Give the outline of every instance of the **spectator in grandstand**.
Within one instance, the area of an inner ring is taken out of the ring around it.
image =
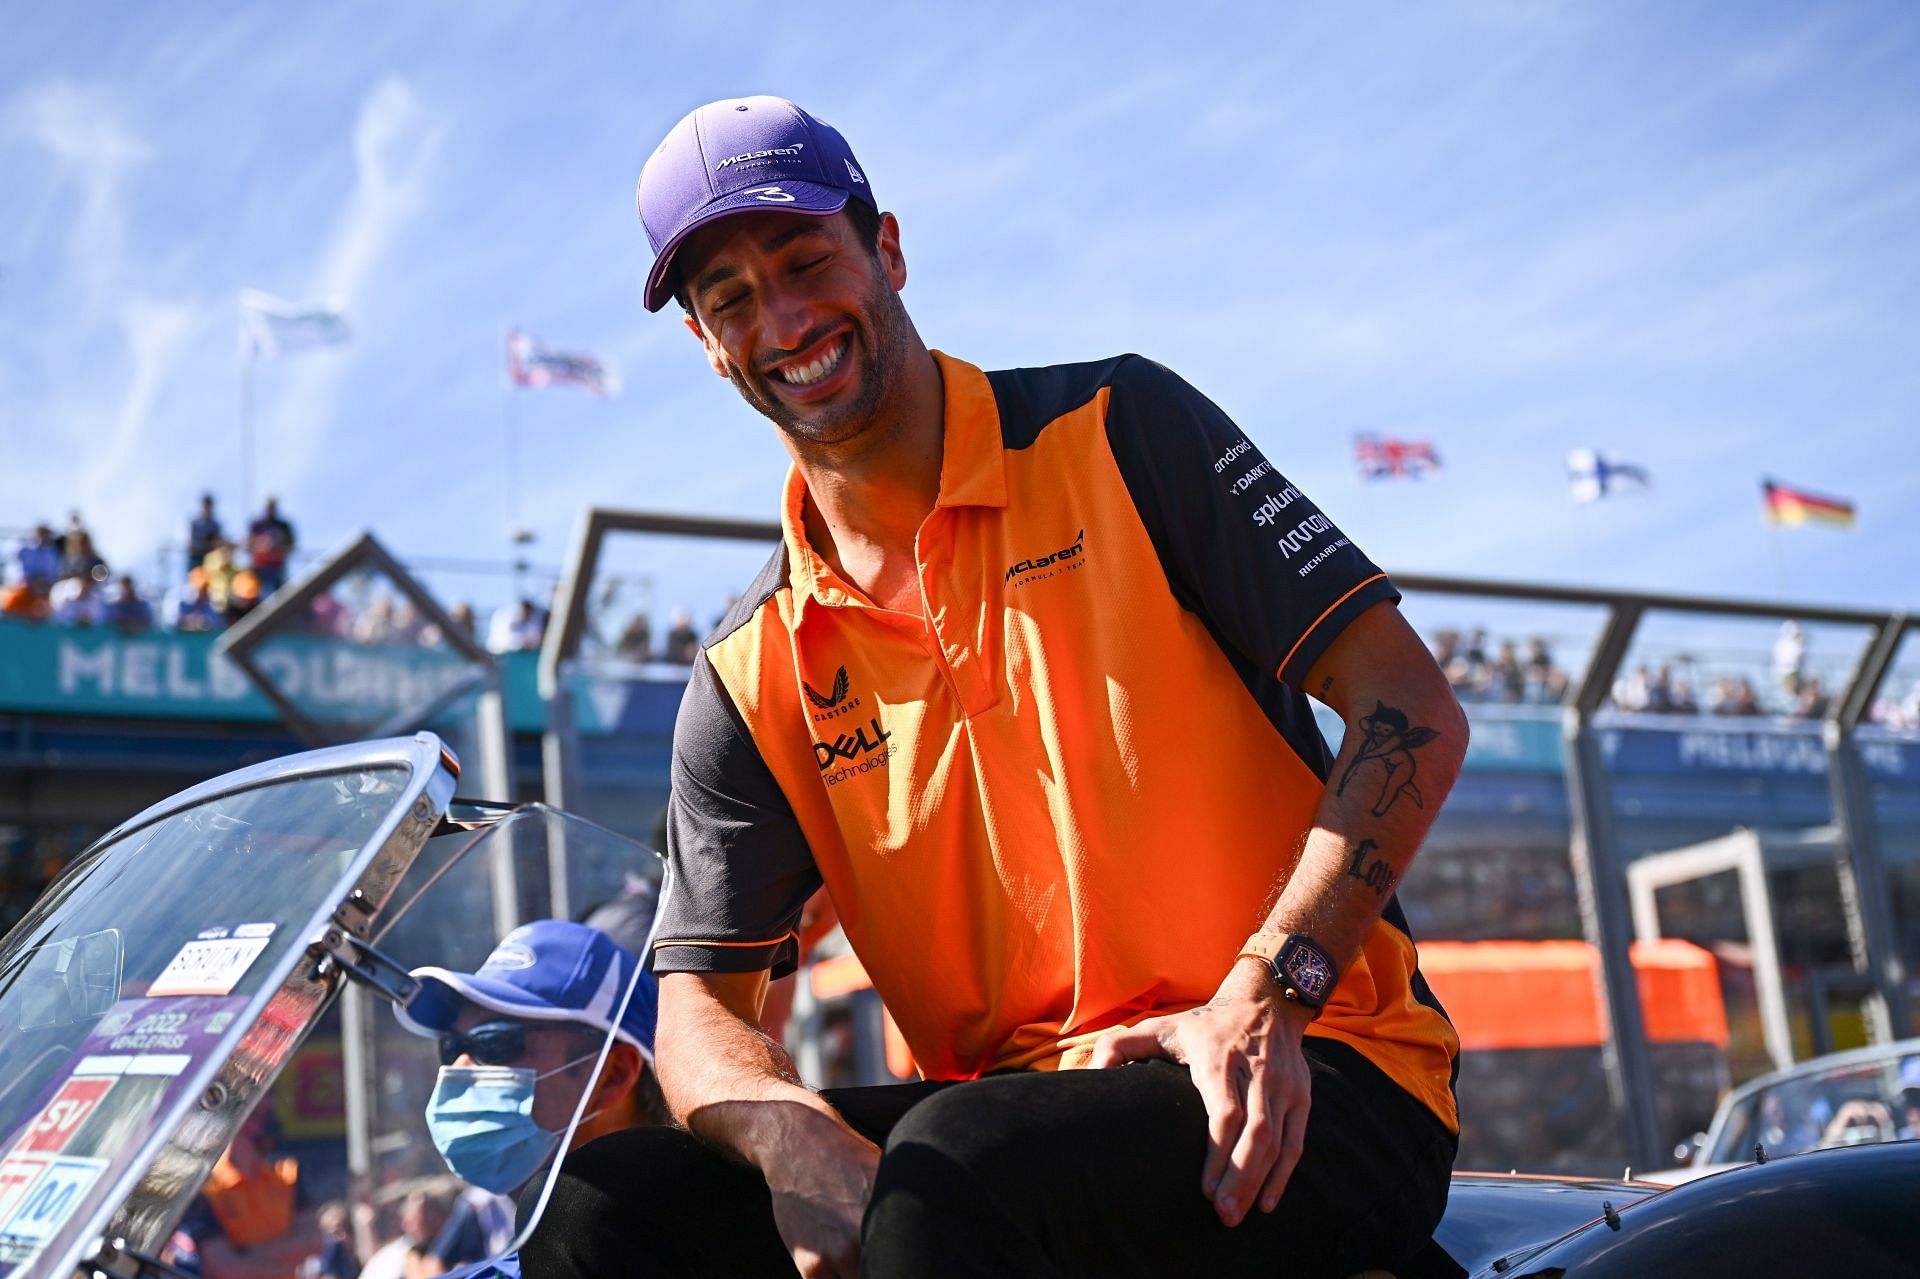
[[[1782,623],[1772,651],[1773,673],[1776,686],[1790,697],[1797,697],[1804,674],[1804,665],[1807,649],[1807,640],[1803,629],[1797,621],[1789,619]]]
[[[1563,700],[1567,691],[1568,675],[1555,665],[1544,637],[1532,637],[1527,642],[1528,651],[1525,672],[1527,690],[1526,701],[1554,704]]]
[[[543,640],[545,619],[531,599],[523,598],[516,603],[504,606],[494,612],[490,622],[487,648],[496,653],[539,649]]]
[[[40,522],[17,552],[17,562],[24,580],[39,587],[43,593],[60,575],[61,549],[49,525]]]
[[[1504,703],[1517,703],[1523,700],[1525,689],[1525,674],[1518,656],[1516,645],[1509,639],[1500,642],[1496,659],[1487,667],[1483,682],[1487,696],[1493,700]]]
[[[105,623],[126,635],[140,634],[151,628],[154,621],[153,608],[140,596],[132,577],[122,575],[117,582],[112,596],[105,606]]]
[[[38,622],[46,620],[51,612],[48,597],[48,586],[42,581],[28,577],[16,570],[4,588],[0,588],[0,616],[19,621]]]
[[[61,578],[48,593],[52,617],[56,623],[67,626],[88,627],[104,625],[107,620],[107,599],[101,592],[95,579],[90,573]]]
[[[634,614],[626,624],[616,645],[616,655],[625,660],[637,662],[646,662],[652,659],[652,646],[650,618],[642,611]]]
[[[270,496],[265,501],[263,513],[249,526],[247,544],[249,566],[258,582],[260,596],[264,597],[278,590],[286,581],[288,561],[296,542],[293,526],[279,514],[276,497]]]
[[[693,629],[691,611],[682,607],[674,610],[671,616],[672,625],[664,640],[663,660],[678,664],[693,664],[699,651],[699,637]]]
[[[1809,677],[1802,681],[1793,705],[1793,714],[1800,719],[1820,719],[1825,717],[1829,709],[1831,700],[1818,677]]]
[[[196,566],[188,571],[187,581],[170,596],[163,609],[163,621],[174,630],[196,632],[216,631],[224,627],[224,618],[211,599],[208,576],[205,567]]]
[[[187,566],[189,571],[203,563],[208,553],[226,540],[222,525],[215,512],[215,499],[211,493],[202,494],[199,513],[190,520],[187,545]]]
[[[1652,709],[1652,679],[1648,667],[1643,664],[1636,667],[1630,675],[1616,679],[1612,694],[1615,706],[1622,711],[1633,712],[1645,712]]]
[[[77,512],[72,517],[73,525],[62,541],[62,552],[57,572],[58,578],[65,579],[86,576],[103,583],[109,575],[107,563],[95,551],[90,533],[78,523],[79,517]]]
[[[1759,702],[1751,681],[1745,677],[1722,676],[1716,682],[1714,693],[1710,706],[1710,713],[1721,716],[1740,717],[1760,716],[1765,713]]]
[[[308,602],[308,629],[313,634],[330,637],[342,637],[350,633],[351,620],[345,605],[329,591],[322,591]]]
[[[1698,714],[1700,709],[1690,681],[1683,677],[1675,677],[1672,682],[1671,709],[1674,714]]]

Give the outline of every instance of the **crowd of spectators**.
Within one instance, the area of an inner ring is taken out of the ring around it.
[[[4,565],[4,585],[0,585],[0,617],[65,626],[110,628],[133,635],[157,626],[186,631],[219,630],[246,613],[283,584],[296,539],[292,525],[282,517],[272,496],[238,542],[228,537],[209,494],[190,523],[185,580],[148,597],[129,573],[116,576],[99,551],[79,511],[71,512],[66,529],[57,535],[50,524],[40,523],[22,540]]]
[[[1430,650],[1458,699],[1464,703],[1557,704],[1565,698],[1569,684],[1568,674],[1556,664],[1545,638],[1537,636],[1526,639],[1524,656],[1519,641],[1504,638],[1491,645],[1486,630],[1477,629],[1464,639],[1460,630],[1439,630],[1430,639]]]

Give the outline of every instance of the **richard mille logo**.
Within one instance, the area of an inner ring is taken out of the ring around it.
[[[830,691],[824,695],[802,679],[802,687],[812,708],[812,717],[815,722],[826,722],[848,714],[862,705],[862,699],[858,697],[849,698],[849,675],[846,667],[842,665],[838,668]]]

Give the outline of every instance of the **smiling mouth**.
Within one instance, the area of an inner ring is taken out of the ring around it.
[[[785,384],[795,386],[807,386],[818,382],[834,371],[846,354],[851,344],[851,334],[843,334],[826,353],[808,362],[777,366],[771,370],[774,377]]]

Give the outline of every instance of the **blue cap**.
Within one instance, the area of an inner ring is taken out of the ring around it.
[[[825,216],[838,212],[855,196],[878,210],[869,182],[840,132],[789,101],[769,95],[720,100],[695,109],[678,122],[644,165],[637,189],[637,208],[656,258],[647,280],[643,304],[656,312],[672,297],[678,284],[672,256],[686,236],[699,227],[732,214],[760,209]]]
[[[402,1025],[417,1035],[436,1036],[452,1027],[465,1001],[520,1020],[578,1023],[614,1033],[652,1059],[658,999],[657,978],[643,970],[617,1028],[611,1020],[638,965],[635,955],[593,927],[564,920],[541,920],[516,928],[497,946],[475,974],[463,974],[432,966],[413,969],[412,974],[422,985],[408,1005],[394,1009]]]

